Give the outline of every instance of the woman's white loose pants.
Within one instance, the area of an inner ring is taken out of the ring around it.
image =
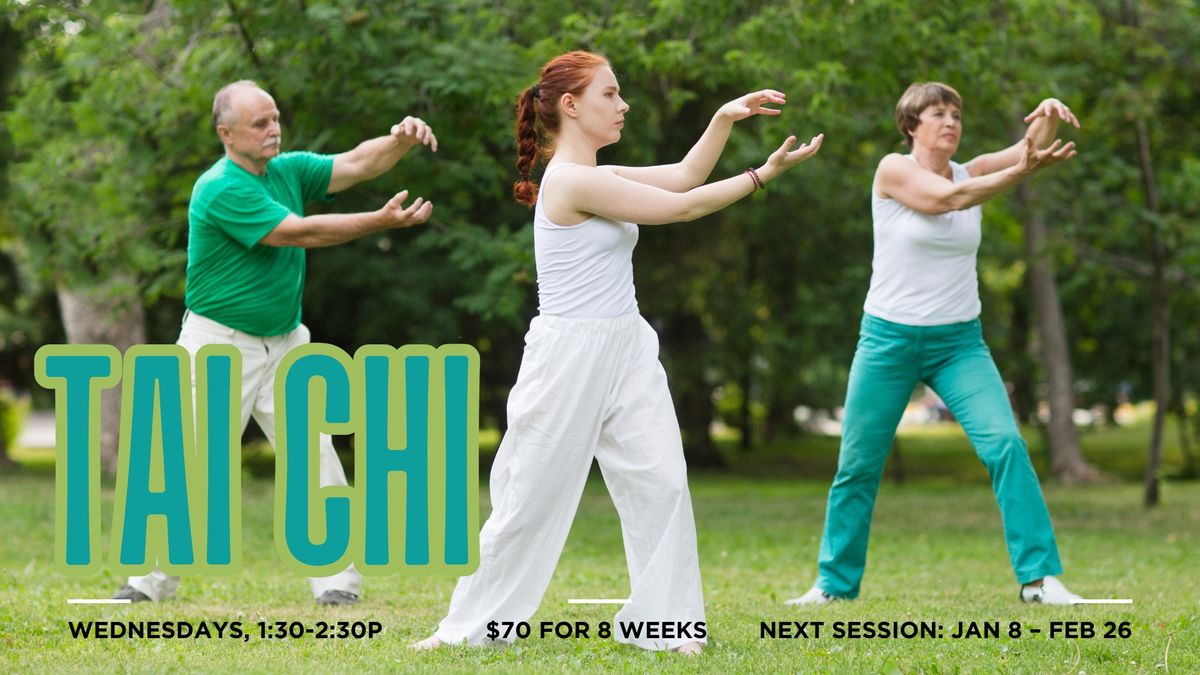
[[[620,518],[630,580],[629,601],[616,615],[616,622],[700,622],[705,620],[695,529],[680,433],[663,368],[658,359],[658,336],[642,317],[635,313],[611,319],[567,319],[539,315],[531,323],[517,381],[508,398],[508,429],[497,452],[489,483],[493,511],[481,530],[479,568],[456,585],[448,613],[435,634],[445,643],[486,644],[489,621],[525,621],[535,613],[553,574],[570,529],[593,457],[597,459]],[[647,649],[664,649],[699,640],[691,636],[671,639],[622,638],[614,621],[614,638]]]

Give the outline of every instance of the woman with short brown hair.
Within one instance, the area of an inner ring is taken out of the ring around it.
[[[963,100],[953,88],[937,81],[912,84],[896,104],[896,124],[911,154],[889,154],[879,163],[872,190],[874,245],[873,269],[859,340],[850,371],[838,470],[830,491],[819,558],[819,577],[811,590],[787,604],[817,604],[858,597],[863,576],[874,501],[894,434],[915,386],[922,382],[934,390],[961,424],[989,472],[1002,518],[1006,541],[1023,601],[1066,605],[1076,598],[1054,576],[1062,571],[1049,514],[995,363],[982,337],[976,259],[981,233],[981,204],[1041,170],[1075,156],[1074,144],[1054,140],[1059,119],[1078,126],[1075,116],[1059,100],[1048,98],[1024,119],[1030,125],[1024,138],[1006,149],[976,157],[964,165],[952,161],[963,132]]]

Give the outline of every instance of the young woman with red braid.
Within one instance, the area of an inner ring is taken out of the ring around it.
[[[450,643],[485,644],[489,621],[525,621],[537,610],[566,540],[593,457],[600,466],[621,521],[631,585],[629,599],[617,615],[618,621],[696,624],[705,620],[695,532],[680,433],[658,352],[657,334],[637,312],[631,256],[638,237],[638,225],[689,221],[714,212],[746,196],[818,151],[822,135],[794,150],[791,136],[758,168],[705,186],[735,122],[757,114],[780,114],[766,104],[784,104],[784,94],[770,89],[752,93],[721,106],[695,147],[677,164],[645,167],[597,166],[597,150],[620,140],[628,105],[622,100],[617,80],[606,58],[579,50],[554,58],[543,67],[538,83],[521,93],[517,109],[518,171],[514,194],[519,202],[534,207],[534,236],[540,313],[532,320],[518,377],[508,402],[508,427],[491,471],[492,514],[482,528],[478,571],[458,582],[448,614],[432,637],[412,645],[424,650]],[[666,639],[637,638],[614,631],[615,639],[647,649],[700,653],[706,630]],[[533,168],[542,152],[551,157],[539,186],[532,181]],[[551,144],[544,147],[536,127],[539,121]]]

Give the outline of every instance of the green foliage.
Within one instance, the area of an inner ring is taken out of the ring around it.
[[[657,0],[639,5],[606,2],[350,1],[268,3],[94,0],[89,3],[9,3],[5,12],[24,49],[2,121],[13,146],[0,220],[15,236],[5,245],[32,281],[23,287],[32,298],[49,283],[81,283],[117,274],[135,280],[157,340],[173,340],[184,282],[187,201],[192,182],[220,153],[208,114],[212,93],[231,79],[254,78],[275,95],[283,115],[286,148],[338,153],[383,132],[405,115],[419,115],[437,130],[440,152],[416,151],[388,175],[356,188],[322,209],[372,211],[403,188],[436,204],[431,224],[311,253],[304,317],[317,339],[342,344],[464,341],[484,350],[484,415],[499,422],[535,297],[529,211],[509,198],[514,178],[513,98],[548,58],[567,49],[590,48],[611,58],[631,108],[623,142],[602,152],[601,161],[626,164],[673,163],[687,152],[720,104],[751,89],[770,87],[786,91],[790,101],[779,118],[750,120],[737,126],[713,177],[725,177],[761,160],[789,134],[827,133],[821,154],[750,199],[693,224],[644,229],[635,262],[641,310],[657,328],[688,441],[706,437],[716,389],[729,386],[750,396],[763,426],[752,435],[788,430],[795,405],[832,408],[840,404],[871,263],[870,184],[879,158],[900,148],[891,109],[912,80],[941,80],[956,86],[965,98],[966,130],[958,161],[1011,144],[1022,132],[1021,117],[1047,95],[1062,98],[1080,115],[1084,129],[1061,131],[1080,144],[1080,156],[1035,181],[1051,238],[1083,404],[1148,395],[1149,333],[1146,275],[1150,227],[1169,243],[1177,326],[1200,319],[1195,270],[1200,243],[1191,224],[1200,213],[1200,164],[1195,155],[1200,18],[1193,2],[1003,0],[999,2],[750,2]],[[1003,197],[987,205],[980,268],[987,336],[1006,376],[1037,381],[1026,286],[1022,207]],[[1149,213],[1132,128],[1139,118],[1149,126],[1161,208]],[[1194,331],[1175,331],[1175,366],[1190,392],[1200,375],[1200,339]]]
[[[29,398],[17,396],[9,387],[0,387],[0,440],[5,448],[11,448],[19,435],[24,421],[29,410]]]

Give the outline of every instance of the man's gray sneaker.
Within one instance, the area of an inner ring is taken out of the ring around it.
[[[340,590],[330,590],[325,592],[316,598],[316,603],[320,605],[351,605],[357,603],[358,597],[356,594]]]
[[[149,596],[130,585],[126,584],[116,591],[112,597],[113,599],[122,600],[129,600],[133,603],[152,600]]]

